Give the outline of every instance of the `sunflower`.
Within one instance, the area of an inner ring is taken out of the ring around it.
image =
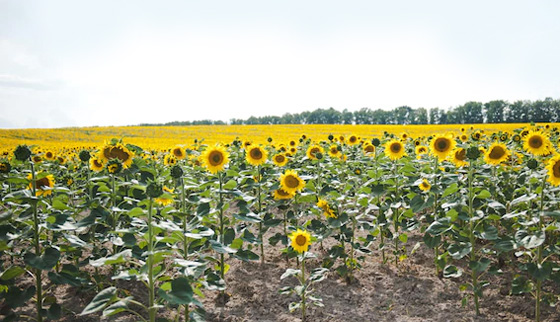
[[[319,198],[319,199],[316,205],[323,210],[323,215],[327,218],[336,218],[337,216],[336,214],[324,199]]]
[[[350,145],[354,145],[358,143],[358,137],[356,135],[352,135],[348,138],[348,142]]]
[[[51,161],[55,160],[56,156],[54,152],[50,151],[46,151],[44,154],[45,159]]]
[[[288,159],[285,154],[280,153],[275,155],[272,158],[274,164],[280,167],[286,165],[288,161]]]
[[[548,176],[549,176],[547,181],[551,183],[551,185],[556,186],[560,185],[560,154],[556,154],[555,156],[548,160],[548,162],[546,168],[548,171]]]
[[[320,156],[324,153],[324,149],[320,146],[315,144],[316,145],[311,145],[307,150],[306,154],[309,159],[314,160],[318,159],[318,156]]]
[[[35,179],[36,196],[48,196],[52,194],[52,188],[54,187],[55,181],[53,175],[45,175],[47,176],[43,176],[39,179]],[[29,191],[33,189],[33,182],[30,182],[28,187]],[[27,179],[32,180],[32,175],[28,173]]]
[[[185,149],[180,146],[177,146],[171,149],[171,153],[177,160],[181,160],[185,159],[186,155]]]
[[[169,166],[173,166],[178,163],[177,159],[174,154],[166,154],[164,157],[164,165]]]
[[[223,146],[215,145],[214,147],[210,147],[205,150],[200,156],[202,164],[212,173],[216,173],[224,169],[225,165],[229,162],[229,155]]]
[[[89,159],[90,169],[95,172],[99,172],[103,170],[104,166],[104,163],[102,159],[95,157],[93,157]]]
[[[428,152],[428,148],[426,146],[420,145],[415,147],[415,154],[417,155],[417,159],[420,159],[421,157],[421,155],[426,154]]]
[[[247,149],[246,158],[247,162],[252,165],[254,166],[258,166],[263,164],[267,161],[268,152],[264,149],[259,146],[251,146]]]
[[[43,161],[42,160],[41,156],[37,155],[35,155],[32,157],[32,161],[35,163],[39,163]]]
[[[340,152],[337,144],[334,144],[329,147],[328,154],[332,157],[339,157]]]
[[[451,154],[450,156],[451,160],[455,165],[457,167],[462,167],[468,165],[466,152],[468,152],[463,148],[455,148]]]
[[[117,174],[121,172],[123,168],[123,164],[121,163],[119,159],[115,158],[110,160],[107,162],[107,169],[110,174]]]
[[[477,131],[471,134],[471,138],[476,141],[479,141],[482,137],[482,136],[481,132]]]
[[[547,155],[549,152],[549,147],[551,144],[547,136],[536,131],[530,131],[523,139],[524,142],[523,147],[526,151],[531,153],[537,156]]]
[[[297,229],[296,231],[291,234],[290,234],[289,238],[291,239],[291,245],[296,252],[301,253],[308,251],[308,249],[311,243],[311,237],[309,233],[305,230],[303,230]]]
[[[169,198],[169,196],[161,195],[160,197],[154,198],[154,201],[160,205],[165,206],[169,205],[173,203],[173,198]],[[172,194],[174,191],[174,189],[164,186],[163,188],[163,192],[165,193]]]
[[[468,141],[468,135],[467,135],[463,133],[463,134],[460,135],[459,138],[462,142],[464,142]]]
[[[132,163],[133,153],[127,148],[123,144],[118,143],[114,145],[105,145],[101,150],[99,154],[99,158],[103,159],[104,163],[112,159],[119,159],[122,163],[123,167],[128,168]]]
[[[407,140],[409,137],[408,133],[404,132],[401,134],[401,139],[403,140]]]
[[[0,173],[9,173],[11,170],[11,164],[7,161],[0,161]]]
[[[295,140],[291,140],[289,143],[290,148],[291,147],[295,147],[297,146],[297,142]]]
[[[495,142],[489,147],[484,156],[484,160],[487,164],[498,165],[509,158],[510,152],[505,145],[497,142]]]
[[[388,141],[385,145],[385,154],[392,160],[397,160],[401,158],[405,155],[406,155],[403,143],[398,140],[394,139],[390,141]]]
[[[363,145],[363,150],[365,154],[375,153],[373,152],[375,152],[375,148],[371,143],[367,143]]]
[[[283,190],[288,193],[294,193],[304,188],[305,186],[305,181],[301,179],[298,175],[296,171],[291,170],[287,170],[281,175],[280,180],[280,185]]]
[[[447,136],[440,135],[436,135],[430,142],[430,149],[432,153],[438,157],[439,161],[444,161],[447,157],[455,147],[456,144],[454,140]]]
[[[421,190],[425,192],[429,191],[431,188],[431,184],[425,179],[423,179],[421,183],[418,186],[420,189]]]
[[[274,199],[277,200],[285,200],[293,198],[295,195],[295,193],[289,193],[280,188],[274,191]]]

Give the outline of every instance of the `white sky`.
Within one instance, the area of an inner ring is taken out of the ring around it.
[[[179,1],[97,0],[93,1],[59,0],[0,0],[0,128],[11,128],[119,125],[205,119],[223,120],[289,113],[325,108],[357,110],[364,107],[390,109],[400,106],[449,108],[473,101],[560,98],[560,1],[370,1],[262,1]]]

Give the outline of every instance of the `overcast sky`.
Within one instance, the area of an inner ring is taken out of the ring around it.
[[[364,107],[391,109],[398,106],[450,108],[472,100],[476,101],[560,98],[560,1],[326,1],[263,1],[127,1],[121,0],[67,1],[0,0],[0,128],[56,127],[102,125],[124,125],[181,120],[246,118],[250,116],[277,115],[331,107],[353,111]]]

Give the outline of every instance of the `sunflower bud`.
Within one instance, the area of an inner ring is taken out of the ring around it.
[[[330,141],[333,141],[334,137],[331,133],[328,137],[329,142]]]
[[[151,183],[147,186],[146,191],[146,193],[149,197],[154,198],[156,198],[162,195],[163,193],[162,186],[155,183]]]
[[[532,170],[536,169],[538,167],[538,163],[537,160],[533,159],[530,159],[527,163],[527,167]]]
[[[176,179],[182,177],[183,173],[184,173],[182,169],[179,165],[176,165],[171,168],[171,176]]]
[[[317,152],[316,151],[315,156],[318,160],[321,160],[323,158],[323,154],[321,152]]]
[[[14,151],[14,154],[17,160],[21,161],[25,161],[29,159],[31,155],[31,150],[25,145],[18,145]]]
[[[475,160],[479,158],[480,154],[480,149],[479,151],[478,147],[469,147],[467,150],[467,158],[471,160]]]
[[[372,139],[371,143],[376,147],[380,145],[380,140],[377,138],[373,138],[375,139]]]
[[[0,161],[0,173],[9,173],[11,169],[11,167],[10,163],[6,161],[2,161],[1,163]]]
[[[90,152],[86,150],[81,150],[79,154],[79,157],[82,162],[88,162],[91,157]]]

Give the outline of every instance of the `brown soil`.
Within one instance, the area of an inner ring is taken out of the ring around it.
[[[534,317],[534,300],[529,296],[509,296],[512,272],[506,270],[502,276],[487,276],[490,283],[481,300],[481,316],[475,316],[472,300],[467,307],[460,306],[463,294],[458,287],[467,280],[466,274],[456,279],[446,279],[435,276],[432,251],[423,246],[397,267],[391,259],[384,265],[379,251],[367,255],[362,268],[354,272],[355,280],[349,285],[332,270],[326,279],[314,285],[315,293],[323,299],[324,307],[309,307],[307,321],[518,321],[531,321]],[[287,268],[296,268],[295,258],[288,262],[281,254],[282,244],[272,247],[267,244],[265,265],[258,262],[242,262],[232,258],[227,261],[232,266],[226,275],[227,293],[231,296],[225,305],[217,302],[218,292],[206,292],[206,297],[200,301],[205,305],[207,321],[301,321],[301,311],[288,312],[289,303],[297,300],[296,296],[279,294],[279,289],[285,286],[295,286],[297,282],[294,278],[279,279]],[[116,317],[104,318],[98,315],[82,316],[78,315],[95,295],[92,290],[82,290],[67,286],[60,286],[50,289],[64,308],[64,317],[59,321],[138,321],[133,315],[121,314]],[[118,284],[120,288],[126,289],[137,299],[144,303],[147,296],[146,288],[141,283],[128,282]],[[560,321],[560,309],[544,306],[542,316],[544,321]],[[412,235],[406,244],[409,251],[422,238]],[[309,270],[319,266],[319,259],[311,259],[305,262]],[[320,259],[325,255],[316,242],[311,249]],[[23,314],[35,315],[34,304],[23,308]],[[160,310],[159,315],[172,319],[176,313]],[[32,285],[32,279],[21,282],[26,285]]]

